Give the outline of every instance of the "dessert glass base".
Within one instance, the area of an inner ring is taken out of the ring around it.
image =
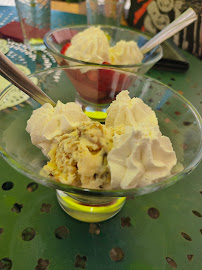
[[[35,39],[37,38],[33,38],[29,40],[27,39],[24,40],[24,44],[31,50],[42,51],[44,51],[46,48],[43,42],[43,39],[39,38]]]
[[[106,220],[112,217],[118,213],[120,211],[124,204],[126,199],[125,197],[121,197],[117,198],[116,197],[112,198],[109,197],[105,198],[100,197],[96,198],[84,196],[81,196],[61,191],[62,190],[56,190],[56,193],[58,201],[61,207],[67,214],[76,219],[84,222],[88,222],[92,223],[105,221]]]

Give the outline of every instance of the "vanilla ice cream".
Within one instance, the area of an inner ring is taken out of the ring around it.
[[[71,42],[71,46],[69,46],[65,53],[66,56],[87,62],[102,64],[104,61],[113,65],[133,65],[142,63],[143,56],[136,42],[134,41],[126,41],[122,40],[118,42],[112,47],[110,47],[109,40],[106,33],[99,28],[101,27],[90,27],[85,30],[77,34],[72,38]]]
[[[155,112],[139,98],[130,98],[127,90],[121,92],[117,95],[116,100],[112,102],[107,111],[107,116],[105,125],[93,121],[85,115],[77,104],[73,103],[62,104],[59,100],[55,109],[49,103],[34,111],[27,125],[27,130],[30,134],[32,143],[41,148],[43,152],[50,160],[43,168],[41,172],[44,175],[66,184],[95,189],[126,189],[139,187],[149,185],[158,182],[172,174],[172,170],[177,162],[176,156],[169,138],[161,134]]]

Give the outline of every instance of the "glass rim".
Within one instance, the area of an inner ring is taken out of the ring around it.
[[[49,37],[55,32],[67,29],[75,29],[79,27],[84,28],[88,28],[94,26],[98,27],[99,26],[102,28],[108,27],[108,28],[124,30],[124,29],[128,31],[129,32],[134,33],[134,32],[141,36],[145,37],[146,38],[151,39],[151,37],[145,34],[143,34],[139,32],[136,30],[134,30],[122,27],[107,25],[98,24],[94,25],[86,25],[82,24],[80,25],[70,26],[66,26],[53,29],[46,33],[44,37],[44,43],[48,51],[66,60],[75,62],[80,64],[87,65],[93,65],[104,66],[104,64],[100,64],[96,63],[88,62],[80,60],[66,56],[52,49],[51,42],[49,42],[48,37]],[[139,64],[131,65],[110,65],[112,64],[108,65],[115,68],[132,68],[146,66],[150,65],[157,62],[162,58],[163,54],[163,49],[161,45],[157,45],[159,46],[156,46],[156,50],[158,49],[160,50],[159,54],[155,56],[153,60],[148,60],[147,62]]]
[[[156,83],[165,87],[170,91],[188,107],[195,117],[198,126],[201,132],[201,136],[200,145],[198,146],[198,150],[193,161],[189,163],[189,165],[181,171],[159,182],[152,184],[140,187],[129,189],[112,189],[108,190],[92,189],[85,188],[64,184],[53,179],[46,177],[40,176],[39,174],[32,171],[26,168],[9,155],[7,153],[0,144],[0,151],[4,159],[15,169],[24,175],[45,186],[71,193],[82,195],[86,195],[100,197],[124,197],[133,195],[136,196],[146,194],[145,190],[150,189],[154,191],[161,186],[167,187],[177,182],[185,175],[189,174],[198,165],[202,158],[202,120],[200,115],[196,108],[183,96],[169,86],[159,81],[148,76],[123,70],[119,70],[112,68],[108,66],[104,66],[105,69],[109,69],[117,71],[122,71],[128,73],[132,75],[149,79]],[[35,77],[38,75],[52,71],[52,72],[65,69],[72,69],[72,67],[66,66],[60,66],[36,72],[32,74],[28,75],[28,77]],[[4,89],[4,91],[0,95],[0,100],[11,90],[14,85],[11,84]],[[90,67],[88,66],[81,65],[80,68]],[[74,66],[75,69],[79,68],[79,66]]]

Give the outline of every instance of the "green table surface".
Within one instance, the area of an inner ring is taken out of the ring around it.
[[[172,187],[150,194],[133,198],[129,198],[120,213],[110,220],[97,224],[82,223],[68,216],[60,207],[56,199],[55,191],[40,185],[36,184],[13,169],[1,157],[0,162],[0,269],[6,270],[10,269],[15,270],[69,270],[74,269],[103,270],[107,269],[126,270],[167,270],[171,269],[188,270],[202,270],[202,224],[201,220],[202,214],[202,163],[194,171]],[[190,54],[184,53],[190,64],[190,69],[185,73],[178,73],[163,71],[151,70],[148,75],[172,87],[181,93],[202,113],[202,63]],[[66,24],[85,23],[87,19],[83,16],[54,11],[52,15],[52,28]],[[16,18],[15,8],[5,7],[0,7],[1,26],[6,23]],[[56,65],[54,61],[50,65]],[[4,19],[2,25],[2,15]]]

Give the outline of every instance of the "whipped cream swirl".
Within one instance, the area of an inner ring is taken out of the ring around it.
[[[80,32],[73,37],[71,41],[71,45],[66,52],[66,56],[77,59],[82,61],[96,63],[102,64],[104,62],[109,62],[109,45],[107,37],[103,31],[98,27],[91,27],[81,32]]]
[[[128,91],[122,91],[117,97],[117,98],[110,106],[107,111],[108,115],[106,121],[106,126],[111,127],[118,128],[119,125],[125,126],[125,130],[124,134],[115,134],[113,138],[113,148],[109,153],[107,159],[111,174],[111,184],[112,188],[117,189],[117,188],[126,189],[147,185],[158,182],[164,178],[170,176],[172,168],[176,165],[177,162],[176,155],[172,147],[171,140],[167,137],[162,135],[159,129],[158,122],[154,111],[141,100],[138,98],[129,99]]]
[[[132,41],[129,41],[127,42],[123,40],[122,40],[118,42],[117,43],[117,44],[109,49],[110,61],[111,64],[118,65],[133,65],[142,63],[143,57],[143,55],[140,50],[136,42]]]
[[[85,113],[84,113],[79,105],[73,102],[65,104],[61,103],[63,102],[58,101],[55,107],[48,103],[45,104],[41,107],[34,111],[27,123],[26,131],[30,134],[32,143],[41,149],[44,155],[47,156],[49,151],[50,151],[52,142],[57,139],[57,137],[62,135],[62,134],[71,132],[76,126],[80,124],[81,121],[91,121]]]

